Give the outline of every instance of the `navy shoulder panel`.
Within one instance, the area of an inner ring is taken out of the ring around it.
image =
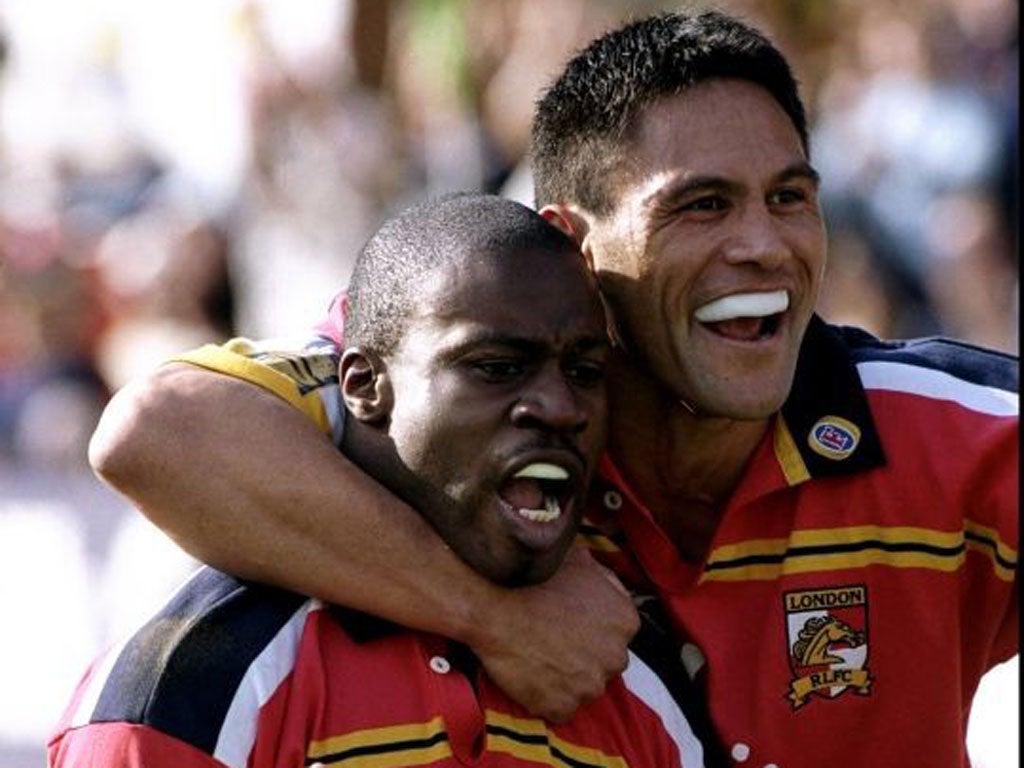
[[[282,590],[243,582],[209,568],[202,568],[170,601],[128,641],[113,666],[90,718],[92,722],[127,722],[144,724],[212,754],[226,713],[247,669],[308,598]]]
[[[982,385],[1013,392],[1019,392],[1019,360],[1017,356],[942,337],[936,337],[902,340],[880,340],[859,329],[850,327],[834,327],[848,346],[855,363],[875,361],[904,363],[944,372],[963,380]]]

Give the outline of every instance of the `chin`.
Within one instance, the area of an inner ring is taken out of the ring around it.
[[[789,388],[773,388],[768,391],[744,389],[740,391],[735,388],[721,387],[691,401],[700,415],[743,421],[765,420],[777,413],[785,402]]]
[[[728,413],[722,414],[726,417],[736,421],[762,421],[770,418],[778,412],[781,407],[782,403],[773,401],[771,404],[758,402],[748,404],[744,403],[734,404]]]
[[[690,402],[696,406],[699,413],[737,420],[763,420],[771,417],[781,409],[789,394],[793,380],[794,370],[790,369],[783,372],[752,371],[746,375],[710,377],[698,383],[696,395]]]

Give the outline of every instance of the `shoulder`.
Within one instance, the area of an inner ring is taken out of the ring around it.
[[[276,340],[254,341],[244,338],[236,338],[219,345],[207,344],[180,354],[167,361],[185,363],[232,377],[265,389],[289,403],[315,423],[321,431],[331,435],[336,445],[340,445],[344,419],[338,384],[338,368],[340,349],[330,340],[321,336],[316,336],[301,342],[297,340]]]
[[[117,722],[145,726],[219,758],[219,750],[237,751],[237,745],[225,745],[223,734],[237,733],[247,719],[251,730],[259,709],[259,690],[272,691],[291,672],[308,615],[320,603],[279,589],[244,583],[209,568],[202,568],[182,587],[161,611],[93,667],[69,717],[68,728],[103,722]],[[239,702],[256,702],[256,706],[239,706]]]
[[[897,391],[937,399],[956,402],[972,410],[1003,416],[1018,415],[1019,361],[1016,356],[951,339],[938,337],[902,340],[881,340],[857,328],[833,327],[848,349],[865,389]]]

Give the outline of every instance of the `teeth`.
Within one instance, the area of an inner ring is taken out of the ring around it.
[[[569,478],[569,474],[564,468],[554,464],[537,462],[530,464],[518,471],[514,476],[517,478],[529,478],[545,480],[565,480]]]
[[[784,289],[772,292],[743,293],[729,295],[708,303],[696,310],[695,316],[698,321],[705,323],[711,323],[743,317],[748,318],[766,317],[787,310],[789,303],[788,294]]]
[[[545,509],[517,509],[519,515],[533,522],[547,523],[558,519],[561,513],[560,505],[556,498],[546,496],[544,500]]]
[[[564,481],[569,479],[569,473],[564,467],[545,462],[535,462],[524,467],[514,474],[514,478],[524,478],[547,481]],[[561,511],[557,497],[544,495],[544,509],[527,509],[521,508],[516,511],[519,515],[533,522],[544,523],[552,522],[560,517]]]

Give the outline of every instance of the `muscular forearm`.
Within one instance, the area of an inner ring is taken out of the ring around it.
[[[131,499],[145,515],[194,557],[236,575],[274,584],[380,615],[396,622],[466,640],[479,625],[478,607],[486,606],[497,590],[458,560],[419,515],[347,461],[309,421],[274,395],[232,378],[185,365],[171,365],[119,391],[106,410],[90,445],[90,462],[104,480]]]

